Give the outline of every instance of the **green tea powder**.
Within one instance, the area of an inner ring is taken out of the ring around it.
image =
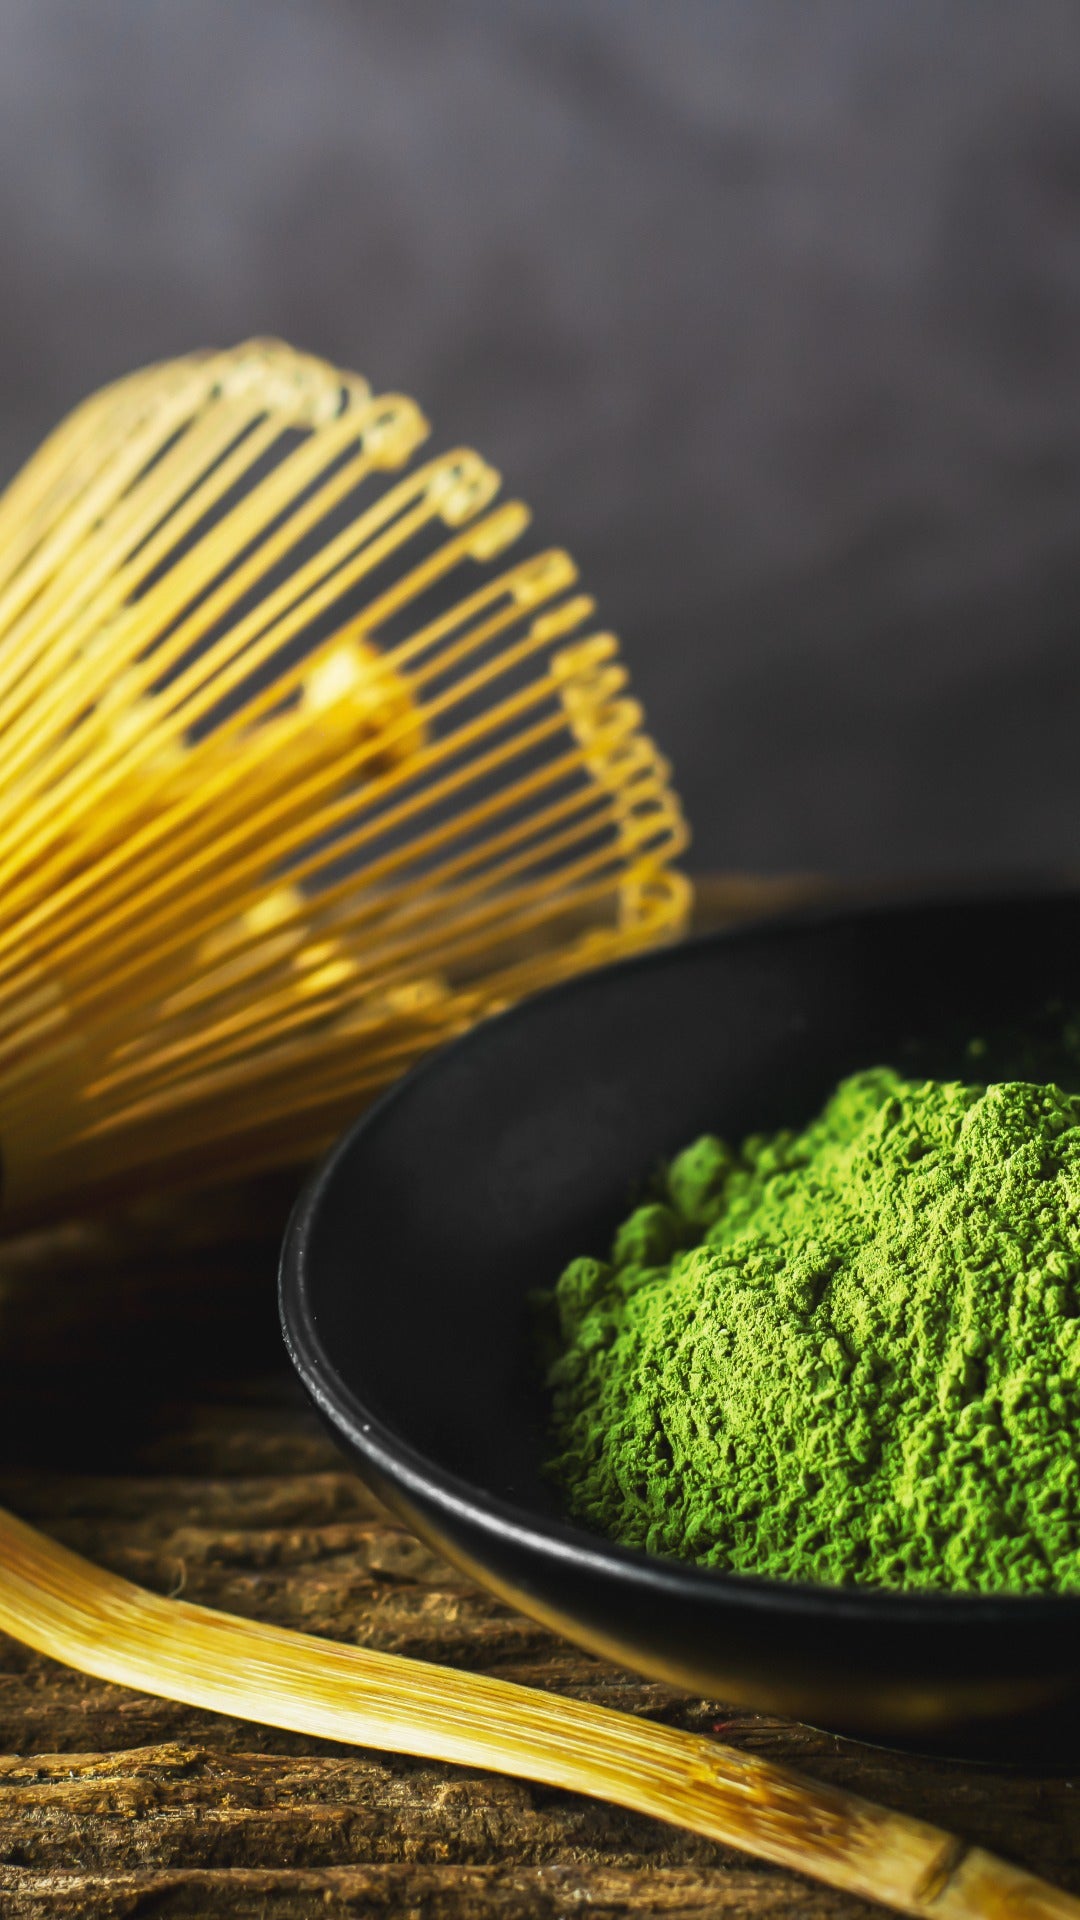
[[[556,1477],[574,1517],[622,1543],[720,1568],[797,1580],[926,1589],[1037,1590],[1080,1587],[1080,1098],[1051,1085],[914,1083],[882,1068],[846,1079],[807,1130],[747,1138],[738,1151],[705,1136],[670,1163],[661,1198],[634,1211],[616,1234],[609,1261],[575,1259],[555,1288],[560,1352],[551,1370]]]

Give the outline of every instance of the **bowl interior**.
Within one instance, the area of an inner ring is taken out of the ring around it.
[[[346,1138],[325,1171],[306,1229],[307,1310],[320,1348],[356,1416],[373,1417],[401,1444],[472,1490],[549,1521],[559,1510],[544,1476],[546,1405],[537,1364],[530,1292],[551,1285],[569,1256],[605,1252],[609,1236],[659,1162],[706,1129],[737,1140],[749,1131],[805,1122],[844,1073],[880,1063],[944,1078],[1060,1077],[1080,1086],[1080,1061],[1059,1045],[1066,1013],[1080,1003],[1080,901],[1074,895],[1039,896],[834,913],[698,941],[582,978],[481,1027],[404,1082]],[[967,1049],[974,1039],[988,1047],[976,1061]]]

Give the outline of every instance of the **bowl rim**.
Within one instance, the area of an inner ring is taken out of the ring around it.
[[[305,1183],[292,1209],[281,1249],[278,1278],[279,1315],[286,1350],[306,1392],[335,1435],[383,1480],[418,1502],[506,1544],[585,1575],[623,1582],[663,1600],[708,1604],[709,1598],[781,1620],[827,1615],[833,1621],[910,1628],[1051,1624],[1057,1629],[1080,1620],[1080,1591],[1031,1593],[902,1589],[791,1581],[712,1568],[622,1545],[567,1521],[498,1496],[446,1468],[416,1447],[365,1405],[337,1369],[315,1326],[310,1297],[310,1247],[313,1231],[337,1176],[394,1108],[427,1080],[436,1081],[447,1059],[483,1045],[492,1029],[544,1019],[548,1005],[602,989],[607,976],[658,971],[684,963],[704,950],[784,936],[784,932],[961,905],[1008,907],[1058,899],[1080,901],[1080,889],[1075,884],[1039,881],[1007,890],[905,893],[859,904],[825,902],[703,933],[581,972],[488,1017],[426,1057],[400,1078],[351,1124]]]

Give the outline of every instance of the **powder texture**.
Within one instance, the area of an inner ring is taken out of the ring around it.
[[[636,1209],[616,1233],[610,1261],[575,1259],[555,1288],[560,1353],[551,1370],[556,1478],[575,1517],[623,1543],[729,1570],[801,1580],[936,1589],[1024,1590],[1080,1587],[1080,1098],[1050,1084],[917,1084],[883,1068],[846,1079],[807,1130],[748,1138],[736,1152],[714,1136],[698,1140],[669,1165],[657,1200]]]

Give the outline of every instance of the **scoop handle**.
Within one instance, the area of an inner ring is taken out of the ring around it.
[[[665,1820],[907,1914],[961,1920],[1008,1915],[1008,1920],[1080,1920],[1080,1901],[944,1831],[731,1747],[643,1719],[508,1682],[305,1635],[150,1593],[90,1563],[0,1509],[0,1629],[39,1652],[104,1680],[224,1713],[338,1741],[504,1772],[599,1797]]]

